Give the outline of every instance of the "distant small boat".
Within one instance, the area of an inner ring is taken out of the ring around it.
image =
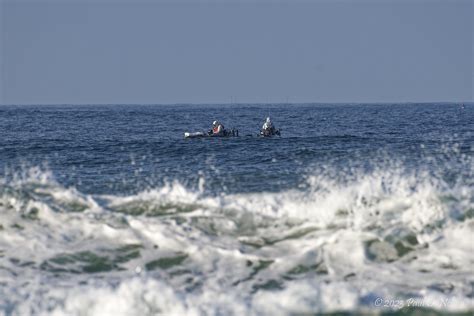
[[[222,137],[235,137],[239,136],[239,133],[237,129],[232,129],[230,130],[226,130],[221,134],[213,134],[212,131],[204,132],[185,132],[184,134],[184,138],[201,138],[208,137],[212,138],[217,137],[217,138]]]
[[[281,133],[279,129],[275,129],[270,131],[265,130],[261,130],[259,135],[257,136],[264,137],[268,137],[277,136],[281,136]]]

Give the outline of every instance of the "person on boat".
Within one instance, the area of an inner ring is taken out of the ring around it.
[[[267,117],[265,122],[262,127],[262,131],[261,131],[263,135],[274,135],[275,133],[276,132],[271,120],[270,117]]]
[[[212,135],[222,135],[224,132],[224,127],[221,123],[216,120],[213,122],[212,131]]]

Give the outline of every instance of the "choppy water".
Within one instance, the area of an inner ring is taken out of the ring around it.
[[[458,104],[301,105],[141,106],[0,106],[0,310],[7,314],[147,315],[162,312],[169,314],[276,314],[345,311],[385,312],[415,305],[442,311],[472,311],[474,307],[474,103],[462,107]],[[207,130],[214,118],[240,130],[241,137],[224,139],[183,139],[183,132]],[[282,131],[282,138],[256,138],[255,134],[268,114]]]

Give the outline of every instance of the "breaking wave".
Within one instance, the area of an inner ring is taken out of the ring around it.
[[[0,307],[6,314],[103,315],[155,314],[161,312],[169,314],[270,314],[370,310],[383,311],[411,307],[410,302],[423,302],[423,307],[451,311],[474,310],[473,239],[474,228],[474,205],[473,164],[471,159],[464,164],[465,174],[451,181],[430,172],[406,170],[399,166],[382,167],[367,171],[340,172],[335,170],[309,172],[304,188],[280,192],[211,195],[205,192],[202,178],[200,188],[192,190],[175,181],[129,196],[83,194],[73,187],[67,188],[58,183],[50,172],[35,168],[5,177],[0,182]],[[377,305],[378,299],[399,304]]]

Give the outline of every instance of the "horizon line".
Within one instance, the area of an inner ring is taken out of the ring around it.
[[[82,106],[111,105],[122,106],[126,105],[139,106],[173,106],[192,105],[194,106],[211,105],[236,106],[241,105],[373,105],[402,104],[469,104],[474,103],[474,100],[470,101],[405,101],[393,102],[389,101],[375,102],[305,102],[230,102],[225,102],[221,103],[217,102],[213,102],[205,103],[207,102],[191,103],[182,102],[172,103],[22,103],[0,104],[0,106]]]

